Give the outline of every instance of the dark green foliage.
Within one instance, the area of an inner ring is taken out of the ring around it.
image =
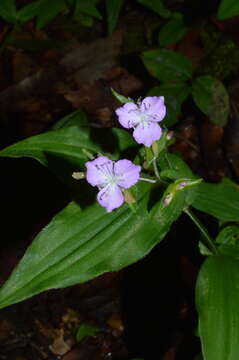
[[[218,9],[217,16],[220,20],[224,20],[224,19],[239,15],[239,2],[236,0],[221,0],[220,5]]]
[[[162,46],[169,45],[167,44],[175,43],[182,39],[185,34],[187,30],[186,26],[184,25],[183,18],[181,14],[177,14],[179,15],[173,18],[163,26],[159,33],[159,44]]]
[[[194,100],[197,105],[209,118],[213,123],[222,127],[226,125],[228,119],[229,113],[229,97],[227,91],[224,86],[222,82],[210,76],[202,76],[197,78],[193,81],[192,88],[192,95]]]
[[[177,81],[185,81],[191,79],[193,70],[192,64],[189,58],[188,58],[183,55],[164,49],[160,49],[156,50],[152,50],[144,52],[142,56],[142,59],[146,67],[151,74],[159,80],[164,82]]]
[[[239,289],[238,285],[239,279],[239,262],[229,257],[218,256],[214,256],[207,259],[201,268],[197,282],[196,295],[196,301],[199,314],[199,333],[202,343],[202,350],[204,359],[213,360],[238,360],[239,316],[238,308],[239,296]]]

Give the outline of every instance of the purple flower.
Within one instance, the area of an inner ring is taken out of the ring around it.
[[[127,189],[136,184],[139,179],[139,175],[141,170],[141,166],[135,165],[130,161],[126,159],[119,160],[115,162],[111,160],[104,156],[100,156],[94,160],[86,162],[86,180],[93,186],[97,186],[100,190],[97,195],[97,200],[101,206],[105,207],[108,213],[114,209],[119,207],[123,204],[124,200],[124,196],[121,189]]]
[[[162,133],[161,127],[158,124],[158,122],[162,121],[166,114],[166,108],[164,102],[164,97],[152,96],[154,97],[146,97],[143,101],[136,104],[132,102],[129,102],[124,105],[116,110],[116,114],[118,115],[120,124],[126,128],[134,128],[133,135],[134,139],[140,144],[143,144],[148,147],[152,145],[152,143],[160,138]]]

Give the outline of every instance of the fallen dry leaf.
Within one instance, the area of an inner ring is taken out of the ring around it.
[[[60,356],[62,356],[68,352],[71,349],[72,345],[68,340],[66,342],[64,339],[64,330],[62,329],[60,329],[58,335],[58,337],[54,339],[53,343],[49,346],[49,348],[53,354]]]

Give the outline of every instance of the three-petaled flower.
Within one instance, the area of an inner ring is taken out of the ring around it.
[[[134,185],[138,182],[140,174],[141,168],[140,166],[134,164],[129,160],[125,159],[119,160],[115,162],[111,160],[105,156],[101,156],[91,161],[86,162],[86,180],[93,186],[97,186],[100,190],[97,195],[97,200],[101,206],[105,207],[108,213],[114,209],[119,207],[123,204],[124,200],[124,196],[122,192],[123,189],[127,189]]]
[[[148,147],[152,145],[152,143],[160,138],[162,133],[161,127],[158,124],[158,122],[162,121],[166,114],[166,108],[164,102],[164,97],[151,96],[153,97],[146,97],[142,102],[138,102],[137,104],[133,102],[129,102],[124,105],[116,110],[116,114],[118,115],[119,121],[122,126],[126,128],[134,128],[133,135],[134,139],[140,144],[143,144]]]

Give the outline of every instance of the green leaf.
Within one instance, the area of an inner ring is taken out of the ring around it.
[[[42,0],[43,4],[44,2],[42,9],[44,10],[40,12],[37,17],[37,28],[41,28],[48,24],[51,21],[65,8],[65,0],[51,0],[50,4],[48,0]]]
[[[51,0],[50,2],[47,0],[39,0],[34,2],[27,5],[23,8],[18,11],[17,16],[20,21],[25,22],[36,16],[37,18],[37,27],[40,28],[44,27],[46,25],[52,20],[64,9],[65,5],[65,1],[63,0]]]
[[[239,259],[239,226],[228,226],[223,229],[218,235],[216,239],[216,243],[219,244],[219,245],[218,249],[221,254],[228,256],[230,256],[236,259]]]
[[[185,181],[179,179],[172,183],[168,187],[165,191],[161,200],[159,204],[154,207],[151,212],[156,219],[160,223],[164,223],[165,229],[169,230],[168,226],[171,226],[172,222],[180,215],[183,209],[187,206],[191,205],[194,199],[196,191],[198,184],[202,179],[188,180],[186,184]]]
[[[94,153],[98,153],[101,149],[90,139],[89,132],[85,129],[80,128],[76,126],[71,126],[71,127],[49,132],[28,138],[10,146],[0,151],[0,156],[5,157],[30,157],[35,159],[45,166],[50,166],[50,161],[54,158],[61,158],[68,162],[72,162],[75,166],[82,166],[88,159],[84,150]]]
[[[68,127],[73,126],[84,127],[88,127],[88,119],[87,114],[80,110],[77,110],[67,115],[66,116],[55,123],[53,125],[51,129],[53,130],[57,130],[59,129]]]
[[[168,127],[174,125],[178,120],[178,116],[181,111],[181,107],[182,103],[186,100],[189,95],[191,91],[190,86],[182,82],[177,82],[173,83],[166,83],[151,89],[148,94],[150,96],[165,96],[165,102],[167,110],[166,116],[163,121],[163,124]]]
[[[198,244],[199,250],[201,255],[206,256],[212,256],[213,254],[213,252],[205,245],[204,244],[202,241],[199,241]],[[202,239],[202,234],[201,237]]]
[[[73,202],[52,219],[49,225],[40,232],[26,252],[23,258],[10,277],[0,291],[0,308],[23,300],[45,290],[53,288],[60,288],[87,281],[105,272],[118,270],[142,258],[157,244],[162,240],[169,230],[172,224],[180,215],[187,202],[188,188],[182,188],[177,184],[172,184],[166,191],[161,201],[156,203],[150,212],[148,212],[148,201],[151,185],[147,183],[140,183],[135,188],[137,204],[136,211],[132,212],[126,204],[119,209],[111,213],[106,213],[105,209],[96,204],[87,207],[81,210],[78,204]]]
[[[119,102],[123,104],[130,102],[134,102],[134,100],[128,97],[126,97],[122,95],[117,92],[112,88],[111,87],[111,91],[112,93]]]
[[[91,16],[86,14],[79,11],[74,13],[73,20],[77,22],[78,24],[83,26],[86,27],[92,27],[94,23],[94,18]],[[75,25],[68,25],[68,28],[72,27],[73,30],[74,26]]]
[[[144,232],[151,238],[155,240],[155,228],[147,213],[145,201],[140,201],[138,210],[134,215],[126,204],[118,210],[109,214],[97,203],[82,210],[78,204],[73,202],[57,215],[53,219],[49,225],[37,236],[8,281],[0,291],[0,307],[22,300],[47,289],[63,287],[86,281],[106,271],[113,271],[137,260],[148,246]]]
[[[58,125],[59,129],[25,139],[0,151],[0,157],[30,157],[35,159],[45,166],[49,167],[57,176],[61,178],[67,183],[71,182],[71,176],[73,171],[84,169],[85,162],[89,160],[89,155],[96,155],[98,153],[111,153],[113,159],[119,158],[119,153],[137,145],[133,140],[131,135],[126,131],[122,129],[94,129],[94,133],[92,136],[90,129],[82,125],[85,120],[82,117],[82,113],[75,113],[75,115],[68,116],[68,120],[70,124],[75,123],[79,120],[79,126],[71,126],[67,127],[67,119],[62,119]],[[65,126],[64,129],[60,127]]]
[[[171,153],[164,151],[159,155],[158,162],[161,169],[160,176],[163,178],[167,178],[171,180],[188,179],[197,179],[197,176],[195,176],[190,168],[184,161],[181,157],[173,153]]]
[[[76,2],[74,14],[74,18],[78,18],[80,13],[82,13],[92,17],[96,18],[100,20],[102,19],[102,16],[96,7],[99,1],[97,0],[76,0]]]
[[[197,309],[199,313],[199,335],[201,339],[202,345],[203,358],[209,360],[238,360],[239,317],[238,307],[239,299],[239,262],[229,257],[217,256],[212,256],[205,261],[200,271],[197,282],[196,293],[196,297]]]
[[[223,20],[227,18],[228,18],[239,15],[239,2],[236,0],[221,0],[220,6],[219,6],[217,14],[218,19]]]
[[[226,125],[228,119],[229,113],[229,96],[227,91],[221,81],[210,76],[200,76],[193,81],[192,92],[193,99],[196,104],[209,118],[212,122],[222,127]]]
[[[108,32],[109,36],[114,30],[116,26],[119,15],[121,9],[123,4],[123,0],[105,0],[107,15],[108,28]]]
[[[1,0],[0,3],[0,17],[4,19],[6,22],[15,23],[17,19],[17,11],[16,7],[15,0]]]
[[[164,49],[159,49],[157,50],[150,50],[143,53],[142,58],[144,64],[150,73],[159,80],[164,82],[179,81],[186,81],[191,79],[193,70],[192,64],[190,59],[181,54],[171,51]]]
[[[239,240],[239,227],[235,225],[231,226],[228,226],[223,229],[218,235],[216,239],[216,243],[220,245],[233,244]]]
[[[78,204],[73,202],[55,217],[47,227],[37,236],[8,281],[0,291],[0,307],[6,306],[31,296],[47,289],[63,287],[86,281],[102,273],[119,269],[137,260],[150,250],[159,237],[154,221],[149,217],[146,207],[147,203],[145,196],[138,204],[138,210],[134,213],[125,205],[118,210],[109,214],[97,204],[91,206],[81,210]]]
[[[18,20],[22,22],[25,22],[38,15],[42,10],[42,6],[43,0],[37,0],[39,1],[34,1],[34,2],[27,5],[19,10],[17,14]]]
[[[160,46],[164,46],[170,44],[175,43],[182,39],[186,32],[187,32],[187,28],[184,24],[182,15],[180,14],[181,16],[177,18],[172,19],[163,26],[159,33],[159,37],[158,37]]]
[[[76,338],[76,342],[79,343],[86,337],[93,337],[100,331],[99,328],[90,325],[84,324],[82,324],[77,330],[75,337]]]
[[[164,129],[161,136],[159,140],[155,141],[152,147],[152,151],[153,157],[159,158],[158,157],[160,153],[166,151],[164,150],[174,142],[173,137],[173,133],[170,132],[166,129]],[[150,159],[153,160],[153,159],[154,158]]]
[[[138,0],[138,2],[151,10],[152,10],[162,17],[164,18],[168,18],[171,14],[171,12],[166,8],[165,7],[162,0]]]
[[[45,166],[49,166],[49,158],[52,156],[64,158],[67,162],[71,162],[76,165],[81,166],[88,158],[85,152],[89,152],[95,154],[102,152],[106,152],[110,149],[107,146],[107,141],[113,141],[115,146],[112,158],[118,158],[118,151],[124,151],[129,147],[136,146],[130,134],[126,131],[122,129],[118,129],[114,128],[107,131],[109,129],[94,129],[95,134],[95,138],[91,137],[90,131],[88,127],[68,126],[56,130],[28,138],[10,146],[0,151],[0,157],[30,157],[35,159]],[[105,135],[103,140],[103,144],[99,143],[97,144],[97,133],[101,138],[104,132]],[[63,126],[59,122],[57,126]]]
[[[197,195],[192,205],[195,208],[199,210],[207,213],[215,217],[220,220],[229,221],[239,221],[239,189],[238,185],[225,179],[219,184],[211,184],[204,182],[198,185],[197,191]]]
[[[137,147],[137,143],[134,140],[131,134],[123,129],[114,128],[112,129],[111,129],[113,136],[113,137],[117,143],[118,148],[120,152],[123,152],[130,148],[135,148]]]

